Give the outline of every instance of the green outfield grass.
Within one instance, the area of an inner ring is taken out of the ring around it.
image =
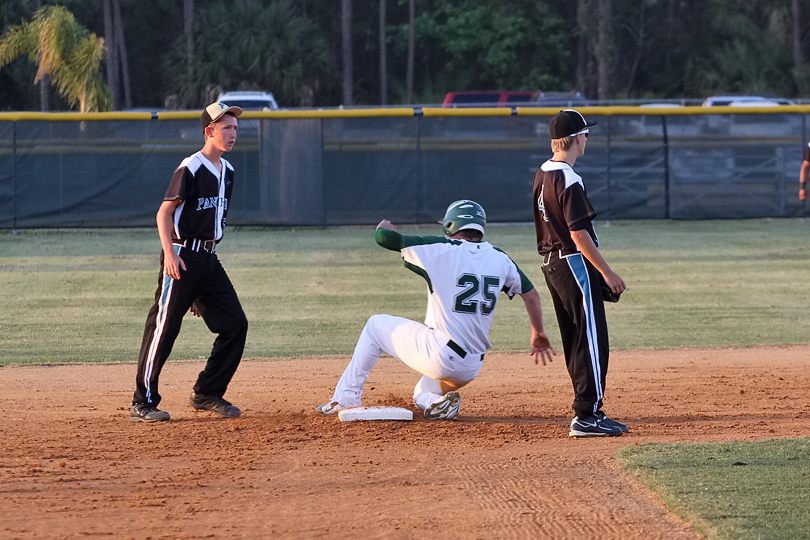
[[[670,508],[693,524],[698,530],[709,538],[761,539],[807,539],[810,528],[810,438],[727,443],[680,443],[674,444],[650,443],[624,448],[616,455],[627,471],[636,473],[641,481],[659,493]]]
[[[596,224],[605,257],[630,287],[619,303],[607,307],[612,349],[745,346],[810,342],[810,320],[807,316],[808,224],[797,220],[756,220],[748,221],[626,221]],[[4,308],[0,314],[0,365],[136,361],[146,314],[153,301],[157,283],[159,243],[155,229],[105,229],[101,230],[42,230],[0,231],[0,286],[4,294]],[[388,313],[420,320],[424,317],[426,295],[424,279],[405,269],[398,254],[376,246],[371,227],[269,229],[231,227],[217,250],[238,292],[251,325],[244,357],[294,357],[350,354],[366,318],[376,313]],[[546,326],[553,343],[559,347],[559,334],[534,245],[532,226],[490,226],[487,239],[508,252],[537,286],[544,304]],[[526,351],[530,332],[522,301],[501,296],[491,335],[495,350]],[[187,317],[171,358],[194,359],[207,356],[213,339],[201,320]],[[402,227],[406,234],[439,234],[439,226],[417,227]]]
[[[809,224],[798,220],[755,220],[751,221],[627,221],[596,224],[605,257],[630,286],[618,304],[607,306],[612,349],[750,346],[761,344],[805,344],[810,342],[807,283]],[[0,365],[136,361],[144,322],[157,285],[159,243],[155,229],[121,230],[66,230],[0,231],[0,289],[4,294],[4,309],[0,311]],[[403,267],[399,255],[375,246],[372,227],[275,229],[230,228],[218,252],[240,296],[251,325],[244,357],[296,357],[350,354],[366,318],[375,313],[389,313],[421,320],[427,303],[424,280]],[[803,440],[721,444],[649,444],[623,449],[617,456],[625,467],[662,495],[670,507],[712,538],[804,538],[810,527],[806,511],[810,496],[810,442]],[[534,246],[532,226],[490,226],[487,239],[508,252],[537,286],[544,304],[547,332],[559,349],[559,333]],[[490,336],[496,350],[527,351],[529,328],[521,300],[502,296]],[[202,321],[188,316],[173,353],[173,360],[205,358],[214,340]],[[400,228],[407,234],[439,234],[437,226]]]

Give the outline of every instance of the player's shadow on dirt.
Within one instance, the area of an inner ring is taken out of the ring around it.
[[[172,418],[168,423],[175,424],[198,424],[237,422],[241,421],[244,417],[230,418],[215,416],[206,417],[197,416],[191,416],[193,417]]]
[[[505,416],[469,416],[461,415],[457,418],[457,422],[475,424],[475,423],[496,424],[531,425],[551,425],[570,424],[571,418],[567,416],[517,416],[513,415]]]

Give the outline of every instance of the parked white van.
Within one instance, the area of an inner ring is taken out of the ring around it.
[[[260,91],[235,91],[231,92],[223,92],[218,96],[217,101],[225,103],[230,106],[237,106],[245,110],[278,110],[279,107],[272,93]]]

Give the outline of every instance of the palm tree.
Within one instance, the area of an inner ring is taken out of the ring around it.
[[[611,75],[613,71],[613,58],[615,46],[615,38],[613,29],[612,0],[579,0],[577,7],[577,23],[581,45],[578,52],[577,82],[580,87],[590,93],[588,89],[595,85],[598,100],[607,100],[612,96],[611,89]],[[592,75],[587,74],[591,69],[591,62],[595,63],[596,80],[591,82]]]
[[[379,0],[379,26],[380,48],[380,83],[381,105],[387,105],[387,62],[386,47],[387,43],[386,30],[386,0]]]
[[[47,75],[39,81],[40,101],[40,108],[43,113],[49,110],[50,94],[50,79]],[[36,10],[43,8],[42,0],[36,0]]]
[[[120,6],[120,0],[112,0],[113,16],[116,29],[116,45],[119,54],[118,56],[120,64],[124,94],[124,103],[127,108],[132,108],[131,90],[129,74],[129,68],[127,56],[126,44]]]
[[[38,70],[33,83],[37,83],[44,77],[49,75],[58,92],[73,106],[79,106],[80,112],[110,111],[111,93],[99,70],[104,53],[104,41],[76,22],[71,12],[61,6],[51,5],[37,11],[31,22],[24,21],[18,26],[10,26],[0,40],[0,67],[23,55],[27,55],[30,60],[38,64]]]
[[[353,104],[353,94],[352,90],[353,84],[353,60],[352,37],[352,4],[351,0],[342,0],[342,42],[343,64],[343,100],[344,104],[349,106]]]
[[[596,49],[598,80],[597,92],[599,100],[606,100],[612,97],[611,80],[611,74],[613,70],[614,40],[613,28],[612,27],[613,21],[611,0],[598,0],[598,12],[599,22],[598,27]]]
[[[103,9],[105,33],[105,42],[107,46],[107,77],[112,95],[112,110],[119,110],[121,93],[123,89],[125,107],[130,108],[132,104],[128,62],[119,0],[103,0]]]
[[[183,6],[184,24],[185,52],[188,69],[188,77],[193,77],[194,54],[194,35],[193,33],[195,10],[194,0],[184,0]]]
[[[803,54],[801,46],[801,17],[800,4],[799,0],[791,0],[792,37],[792,48],[794,65],[798,67],[802,65],[804,62]]]
[[[120,88],[118,82],[119,69],[118,50],[116,36],[116,28],[111,0],[103,0],[103,11],[105,35],[105,42],[108,48],[106,62],[107,79],[111,90],[112,100],[112,109],[117,111],[120,107],[119,99],[120,93]]]
[[[412,104],[413,98],[414,75],[415,59],[415,0],[409,0],[409,31],[408,44],[407,61],[406,84],[406,104]]]

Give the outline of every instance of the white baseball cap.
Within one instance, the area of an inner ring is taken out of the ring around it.
[[[203,111],[201,118],[201,124],[203,129],[220,119],[225,114],[229,112],[235,117],[239,117],[243,111],[240,107],[234,106],[228,106],[227,104],[220,102],[216,102],[207,106]]]

